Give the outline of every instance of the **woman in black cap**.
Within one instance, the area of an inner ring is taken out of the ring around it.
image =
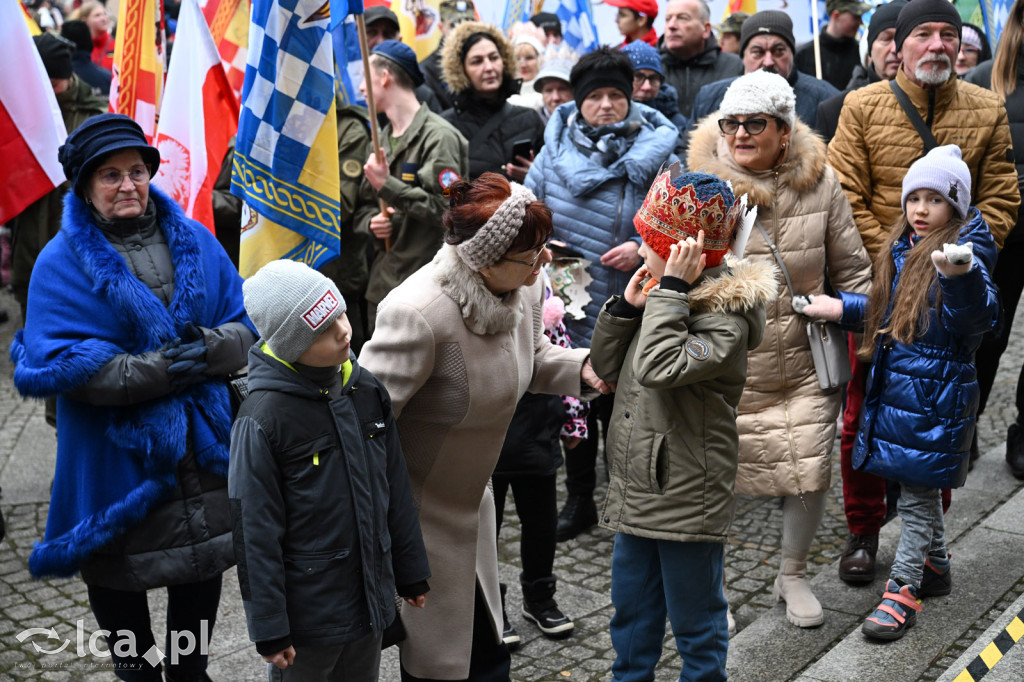
[[[117,113],[92,117],[67,138],[58,155],[73,190],[65,200],[62,230],[40,253],[29,288],[26,324],[12,344],[16,387],[24,396],[57,398],[57,461],[45,536],[30,555],[29,567],[34,577],[82,575],[98,625],[106,632],[116,675],[125,681],[161,681],[161,654],[151,628],[146,589],[168,587],[166,680],[206,681],[207,647],[195,645],[187,653],[178,646],[185,631],[194,636],[193,643],[208,642],[218,609],[222,572],[234,563],[226,484],[231,410],[225,376],[243,366],[255,335],[243,307],[240,278],[213,235],[149,182],[161,156],[133,120]]]
[[[543,143],[544,125],[536,111],[508,103],[509,97],[519,92],[522,81],[515,76],[516,60],[511,46],[497,27],[477,22],[463,22],[446,37],[442,54],[442,71],[445,82],[452,95],[453,107],[442,114],[469,142],[470,180],[486,172],[496,172],[518,182],[523,181],[535,155]]]

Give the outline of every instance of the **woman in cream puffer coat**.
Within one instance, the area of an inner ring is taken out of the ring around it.
[[[737,196],[746,193],[749,203],[757,206],[758,220],[777,247],[799,296],[825,293],[826,285],[846,291],[868,292],[872,272],[848,203],[834,172],[825,164],[826,148],[821,138],[793,114],[792,100],[780,97],[760,101],[748,95],[723,99],[723,109],[705,119],[692,136],[688,168],[708,172],[730,181]],[[735,489],[738,494],[784,497],[781,567],[774,594],[787,602],[787,618],[801,628],[822,624],[823,610],[805,582],[808,551],[824,511],[825,496],[830,487],[831,456],[842,391],[825,392],[818,385],[806,331],[807,319],[792,310],[793,295],[780,272],[778,299],[768,307],[764,341],[749,355],[746,385],[739,407],[740,460]],[[736,162],[729,142],[762,148],[766,140],[777,141],[772,168],[757,171]],[[730,137],[720,132],[719,119],[749,119],[768,117],[768,127],[757,140],[741,127]],[[760,229],[752,229],[744,257],[776,262]],[[769,90],[784,78],[758,71],[734,81],[740,89],[751,79],[766,80]],[[795,120],[790,128],[784,120]]]

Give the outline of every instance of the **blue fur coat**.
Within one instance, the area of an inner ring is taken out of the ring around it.
[[[232,321],[251,325],[244,312],[240,277],[214,236],[200,224],[189,219],[170,198],[151,185],[149,191],[174,264],[174,293],[167,307],[132,272],[93,222],[89,206],[72,192],[65,199],[62,230],[40,253],[29,288],[27,321],[11,346],[15,385],[24,396],[36,397],[58,396],[58,435],[57,461],[45,537],[32,552],[28,566],[34,576],[71,576],[89,556],[136,525],[175,490],[175,469],[189,446],[202,469],[220,476],[227,476],[231,415],[226,383],[213,379],[158,399],[125,407],[95,406],[69,398],[66,393],[86,383],[94,373],[119,354],[137,354],[157,349],[181,334],[188,322],[209,329]]]

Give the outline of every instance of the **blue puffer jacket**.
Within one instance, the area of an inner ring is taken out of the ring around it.
[[[928,329],[909,346],[884,339],[875,349],[864,402],[862,425],[856,440],[853,464],[858,469],[907,484],[936,488],[961,487],[966,480],[969,451],[975,429],[980,393],[976,377],[975,354],[984,333],[995,326],[998,313],[998,295],[991,278],[997,252],[989,228],[977,209],[972,208],[958,242],[973,241],[975,265],[965,276],[938,279],[942,292],[942,315],[931,309]],[[860,332],[866,310],[866,296],[842,293],[843,307],[842,326]],[[897,268],[893,291],[911,245],[906,234],[891,249]]]
[[[552,115],[545,130],[545,145],[531,167],[524,184],[553,211],[555,237],[578,249],[592,264],[587,268],[593,280],[588,289],[590,300],[585,307],[586,317],[582,320],[565,319],[574,346],[587,348],[601,305],[612,295],[622,293],[632,274],[601,265],[600,256],[613,247],[630,240],[640,242],[632,222],[660,168],[678,159],[673,153],[678,137],[677,129],[660,112],[633,101],[630,107],[638,107],[646,122],[629,151],[608,167],[599,166],[579,151],[571,138],[567,120],[578,110],[574,102],[559,106]]]

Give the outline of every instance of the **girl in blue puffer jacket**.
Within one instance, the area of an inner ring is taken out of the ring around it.
[[[996,326],[999,300],[991,276],[997,253],[989,228],[977,209],[970,207],[971,177],[957,145],[936,147],[910,167],[902,185],[903,218],[890,234],[889,245],[877,258],[870,297],[840,292],[838,299],[821,295],[810,301],[794,301],[794,307],[809,316],[838,321],[849,330],[865,332],[859,353],[872,364],[854,456],[856,468],[899,482],[903,488],[897,507],[903,523],[897,552],[881,603],[866,619],[861,629],[868,638],[898,640],[915,621],[922,597],[950,594],[951,579],[940,494],[943,487],[961,487],[966,479],[969,450],[976,426],[979,393],[974,356],[984,333]]]

